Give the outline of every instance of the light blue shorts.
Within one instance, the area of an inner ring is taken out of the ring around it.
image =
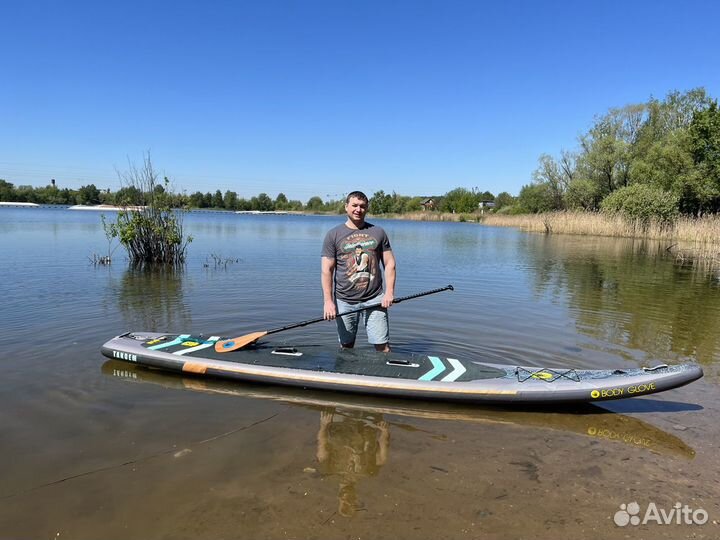
[[[339,340],[342,345],[352,345],[355,341],[360,319],[363,318],[369,343],[373,345],[382,345],[389,342],[389,324],[388,320],[387,309],[379,307],[336,318]],[[368,301],[354,304],[350,304],[336,298],[336,303],[338,314],[357,309],[370,305],[379,305],[384,294],[383,293]]]

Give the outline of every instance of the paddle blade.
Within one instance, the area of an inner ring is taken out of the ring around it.
[[[242,348],[255,342],[267,334],[266,330],[261,332],[257,332],[234,338],[216,341],[215,346],[215,351],[219,353],[231,352]]]

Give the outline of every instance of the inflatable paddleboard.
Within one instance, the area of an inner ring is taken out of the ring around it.
[[[238,350],[224,353],[216,351],[214,345],[223,338],[152,332],[128,332],[112,339],[103,345],[102,354],[109,358],[180,373],[309,388],[400,397],[497,404],[544,404],[606,401],[652,394],[680,387],[702,377],[703,369],[693,364],[607,370],[594,370],[503,365],[485,362],[479,359],[453,358],[440,355],[386,353],[357,349],[343,350],[335,346],[307,344],[297,346],[260,342]]]

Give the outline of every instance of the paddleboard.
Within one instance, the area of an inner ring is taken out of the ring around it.
[[[140,365],[188,374],[291,386],[409,398],[496,404],[546,404],[607,401],[652,394],[680,387],[702,377],[703,371],[698,365],[689,364],[608,370],[594,370],[505,365],[485,362],[479,359],[461,359],[438,355],[383,353],[360,349],[343,350],[337,347],[318,344],[289,345],[285,343],[260,342],[236,351],[224,353],[216,351],[214,345],[223,337],[149,332],[129,332],[111,339],[102,346],[102,354],[107,357]]]

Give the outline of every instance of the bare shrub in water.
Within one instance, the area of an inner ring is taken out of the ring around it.
[[[183,218],[185,210],[172,207],[173,198],[168,190],[170,182],[166,176],[161,183],[159,177],[153,168],[149,153],[147,154],[140,169],[130,162],[128,173],[118,173],[126,192],[134,193],[134,202],[140,201],[140,205],[129,206],[129,201],[116,201],[121,208],[114,223],[103,221],[103,226],[108,239],[118,238],[120,242],[127,250],[131,264],[136,266],[159,265],[179,266],[185,262],[187,245],[193,240],[191,236],[185,237],[183,229]]]

